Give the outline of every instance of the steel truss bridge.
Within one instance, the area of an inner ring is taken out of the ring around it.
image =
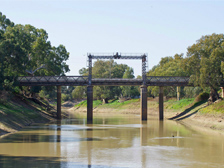
[[[141,86],[140,90],[141,98],[140,104],[141,104],[141,120],[147,120],[147,86],[159,86],[159,119],[163,121],[163,86],[191,86],[190,81],[190,77],[165,76],[146,76],[147,60],[147,54],[126,54],[114,53],[112,54],[87,54],[88,60],[88,69],[89,71],[88,76],[28,76],[18,77],[16,85],[21,86],[57,86],[57,118],[61,120],[61,86],[70,86],[68,85],[77,86],[87,86],[87,120],[92,122],[93,116],[93,86]],[[92,71],[92,59],[123,59],[142,60],[142,79],[125,79],[107,78],[101,79],[103,78],[93,78]],[[177,89],[177,98],[180,93],[180,89]]]

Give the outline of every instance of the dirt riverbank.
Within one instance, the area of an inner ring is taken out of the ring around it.
[[[34,123],[46,123],[50,121],[55,120],[56,112],[54,109],[49,109],[49,106],[48,106],[37,99],[31,99],[18,95],[10,95],[10,98],[4,99],[8,101],[6,101],[0,104],[0,136],[10,133],[13,133],[21,129]]]
[[[49,110],[48,108],[32,100],[26,99],[22,97],[15,96],[8,101],[5,106],[0,104],[0,136],[6,134],[15,132],[21,129],[34,123],[46,123],[50,121],[55,120],[56,116],[56,110],[54,109]],[[216,130],[224,134],[224,115],[220,114],[204,114],[200,113],[200,110],[206,107],[206,103],[203,103],[198,106],[194,107],[189,106],[184,109],[180,110],[171,110],[166,108],[166,101],[164,104],[164,118],[167,120],[174,120],[180,123],[189,127],[196,127],[200,129]],[[140,115],[140,101],[136,101],[131,103],[120,106],[108,106],[100,105],[93,108],[94,115],[110,114],[115,115],[124,115],[129,114]],[[86,107],[83,106],[74,108],[74,105],[79,102],[66,102],[62,105],[63,117],[66,118],[75,114],[79,114],[86,117]],[[156,100],[148,100],[148,119],[159,119],[158,101]]]

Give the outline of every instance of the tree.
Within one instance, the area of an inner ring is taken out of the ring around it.
[[[60,45],[57,47],[51,45],[50,41],[48,41],[48,36],[47,32],[43,29],[38,29],[33,26],[29,25],[25,25],[17,24],[16,25],[0,13],[0,81],[2,85],[2,83],[9,84],[11,87],[16,76],[21,76],[28,75],[27,72],[32,75],[65,75],[65,73],[69,71],[69,68],[65,61],[69,59],[69,54],[64,46]],[[8,76],[12,77],[9,81],[6,77]],[[45,67],[41,69],[40,67]],[[34,70],[38,69],[38,71]]]
[[[86,87],[80,86],[76,86],[74,90],[72,92],[72,97],[75,99],[83,99],[86,95]]]
[[[92,68],[92,77],[95,78],[124,78],[122,77],[129,78],[134,78],[133,71],[133,69],[124,64],[118,64],[112,60],[106,61],[100,60],[95,61]],[[94,86],[93,91],[93,95],[94,99],[102,100],[105,102],[106,102],[110,99],[112,99],[116,97],[119,97],[122,93],[122,88],[117,86]],[[84,68],[83,68],[79,70],[80,75],[86,76],[87,74],[88,76],[88,69]],[[73,95],[77,95],[74,97],[77,97],[79,93],[78,94],[79,90],[77,89],[76,88],[73,92]],[[136,95],[136,88],[133,89],[135,90],[131,90],[130,95]],[[137,92],[138,94],[138,90],[137,88]]]
[[[122,94],[124,97],[131,97],[138,96],[139,94],[138,87],[134,86],[121,86]],[[123,78],[124,79],[133,79],[134,77],[134,72],[133,68],[127,67],[127,68],[124,73]]]
[[[182,67],[182,61],[184,60],[183,55],[184,54],[175,54],[173,57],[171,56],[166,57],[162,58],[158,65],[156,65],[146,74],[149,76],[188,76]],[[176,87],[170,86],[164,88],[164,95],[167,96],[172,96],[170,97],[176,96]],[[153,96],[157,96],[159,93],[159,87],[157,86],[150,86],[149,88],[148,86],[148,91],[149,95]]]
[[[223,74],[221,70],[221,62],[224,61],[224,35],[222,34],[213,34],[211,35],[202,36],[196,43],[189,47],[188,48],[187,57],[183,62],[183,66],[186,71],[187,71],[188,75],[191,75],[190,79],[191,83],[195,86],[202,86],[200,87],[204,88],[209,85],[210,91],[210,96],[209,101],[215,102],[214,101],[220,98],[217,92],[217,88],[219,87],[221,82],[223,79]]]

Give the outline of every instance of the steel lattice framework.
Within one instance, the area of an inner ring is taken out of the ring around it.
[[[67,86],[71,85],[76,86],[88,86],[89,84],[89,80],[88,76],[33,76],[35,77],[29,76],[25,76],[23,77],[18,77],[18,79],[16,85],[23,86],[60,86],[62,85]],[[147,76],[146,79],[146,86],[189,86],[193,85],[189,83],[190,77],[180,77],[174,76],[176,77],[170,76]],[[93,86],[97,85],[102,86],[120,86],[124,85],[133,86],[138,86],[142,85],[143,81],[143,79],[128,79],[112,78],[114,79],[106,78],[104,79],[100,78],[96,78],[91,80],[91,82]]]
[[[88,84],[91,85],[92,85],[92,59],[133,59],[131,60],[141,59],[142,61],[142,85],[146,85],[146,68],[147,58],[147,54],[143,53],[145,54],[125,54],[121,53],[123,54],[116,52],[118,53],[108,54],[93,54],[89,53],[87,54],[88,58],[89,65],[89,69]]]

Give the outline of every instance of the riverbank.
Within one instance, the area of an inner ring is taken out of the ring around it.
[[[11,94],[4,92],[5,93],[1,93],[0,110],[0,136],[18,131],[19,130],[34,123],[46,123],[55,119],[56,113],[56,111],[48,104],[42,100],[40,100],[36,98],[27,98],[23,96],[19,95]]]
[[[50,121],[55,120],[56,116],[56,110],[49,106],[50,105],[42,100],[32,98],[27,98],[20,95],[6,95],[0,102],[0,136],[6,134],[15,132],[26,126],[28,126],[34,123],[46,123]],[[170,120],[174,120],[190,127],[195,126],[201,128],[208,128],[214,130],[218,130],[224,133],[224,101],[219,101],[211,105],[207,106],[207,102],[203,101],[197,102],[193,99],[184,99],[177,101],[174,99],[164,100],[164,118]],[[134,99],[125,101],[119,103],[118,100],[111,100],[109,104],[104,104],[100,101],[94,101],[93,105],[93,109],[94,115],[100,115],[104,114],[117,115],[129,114],[140,115],[140,99]],[[66,102],[62,105],[63,113],[63,118],[66,118],[71,115],[76,114],[81,114],[82,116],[86,116],[86,100],[79,103],[75,102]],[[149,97],[148,102],[148,119],[159,119],[158,106],[158,98],[153,99]]]
[[[208,106],[206,101],[202,101],[196,102],[194,98],[189,99],[183,99],[179,101],[175,99],[164,100],[164,118],[170,120],[174,120],[181,123],[185,125],[211,129],[214,130],[218,130],[224,132],[224,111],[223,109],[224,105],[224,101],[220,100]],[[109,113],[114,115],[119,114],[131,114],[140,115],[140,99],[133,99],[123,102],[119,103],[117,99],[113,101],[108,104],[103,104],[99,101],[94,101],[93,106],[93,111],[94,115],[103,114]],[[159,105],[158,102],[158,98],[153,99],[151,97],[148,101],[148,118],[153,119],[158,119],[159,115],[158,110]],[[84,101],[69,109],[68,110],[69,113],[76,113],[86,114],[86,101]]]

